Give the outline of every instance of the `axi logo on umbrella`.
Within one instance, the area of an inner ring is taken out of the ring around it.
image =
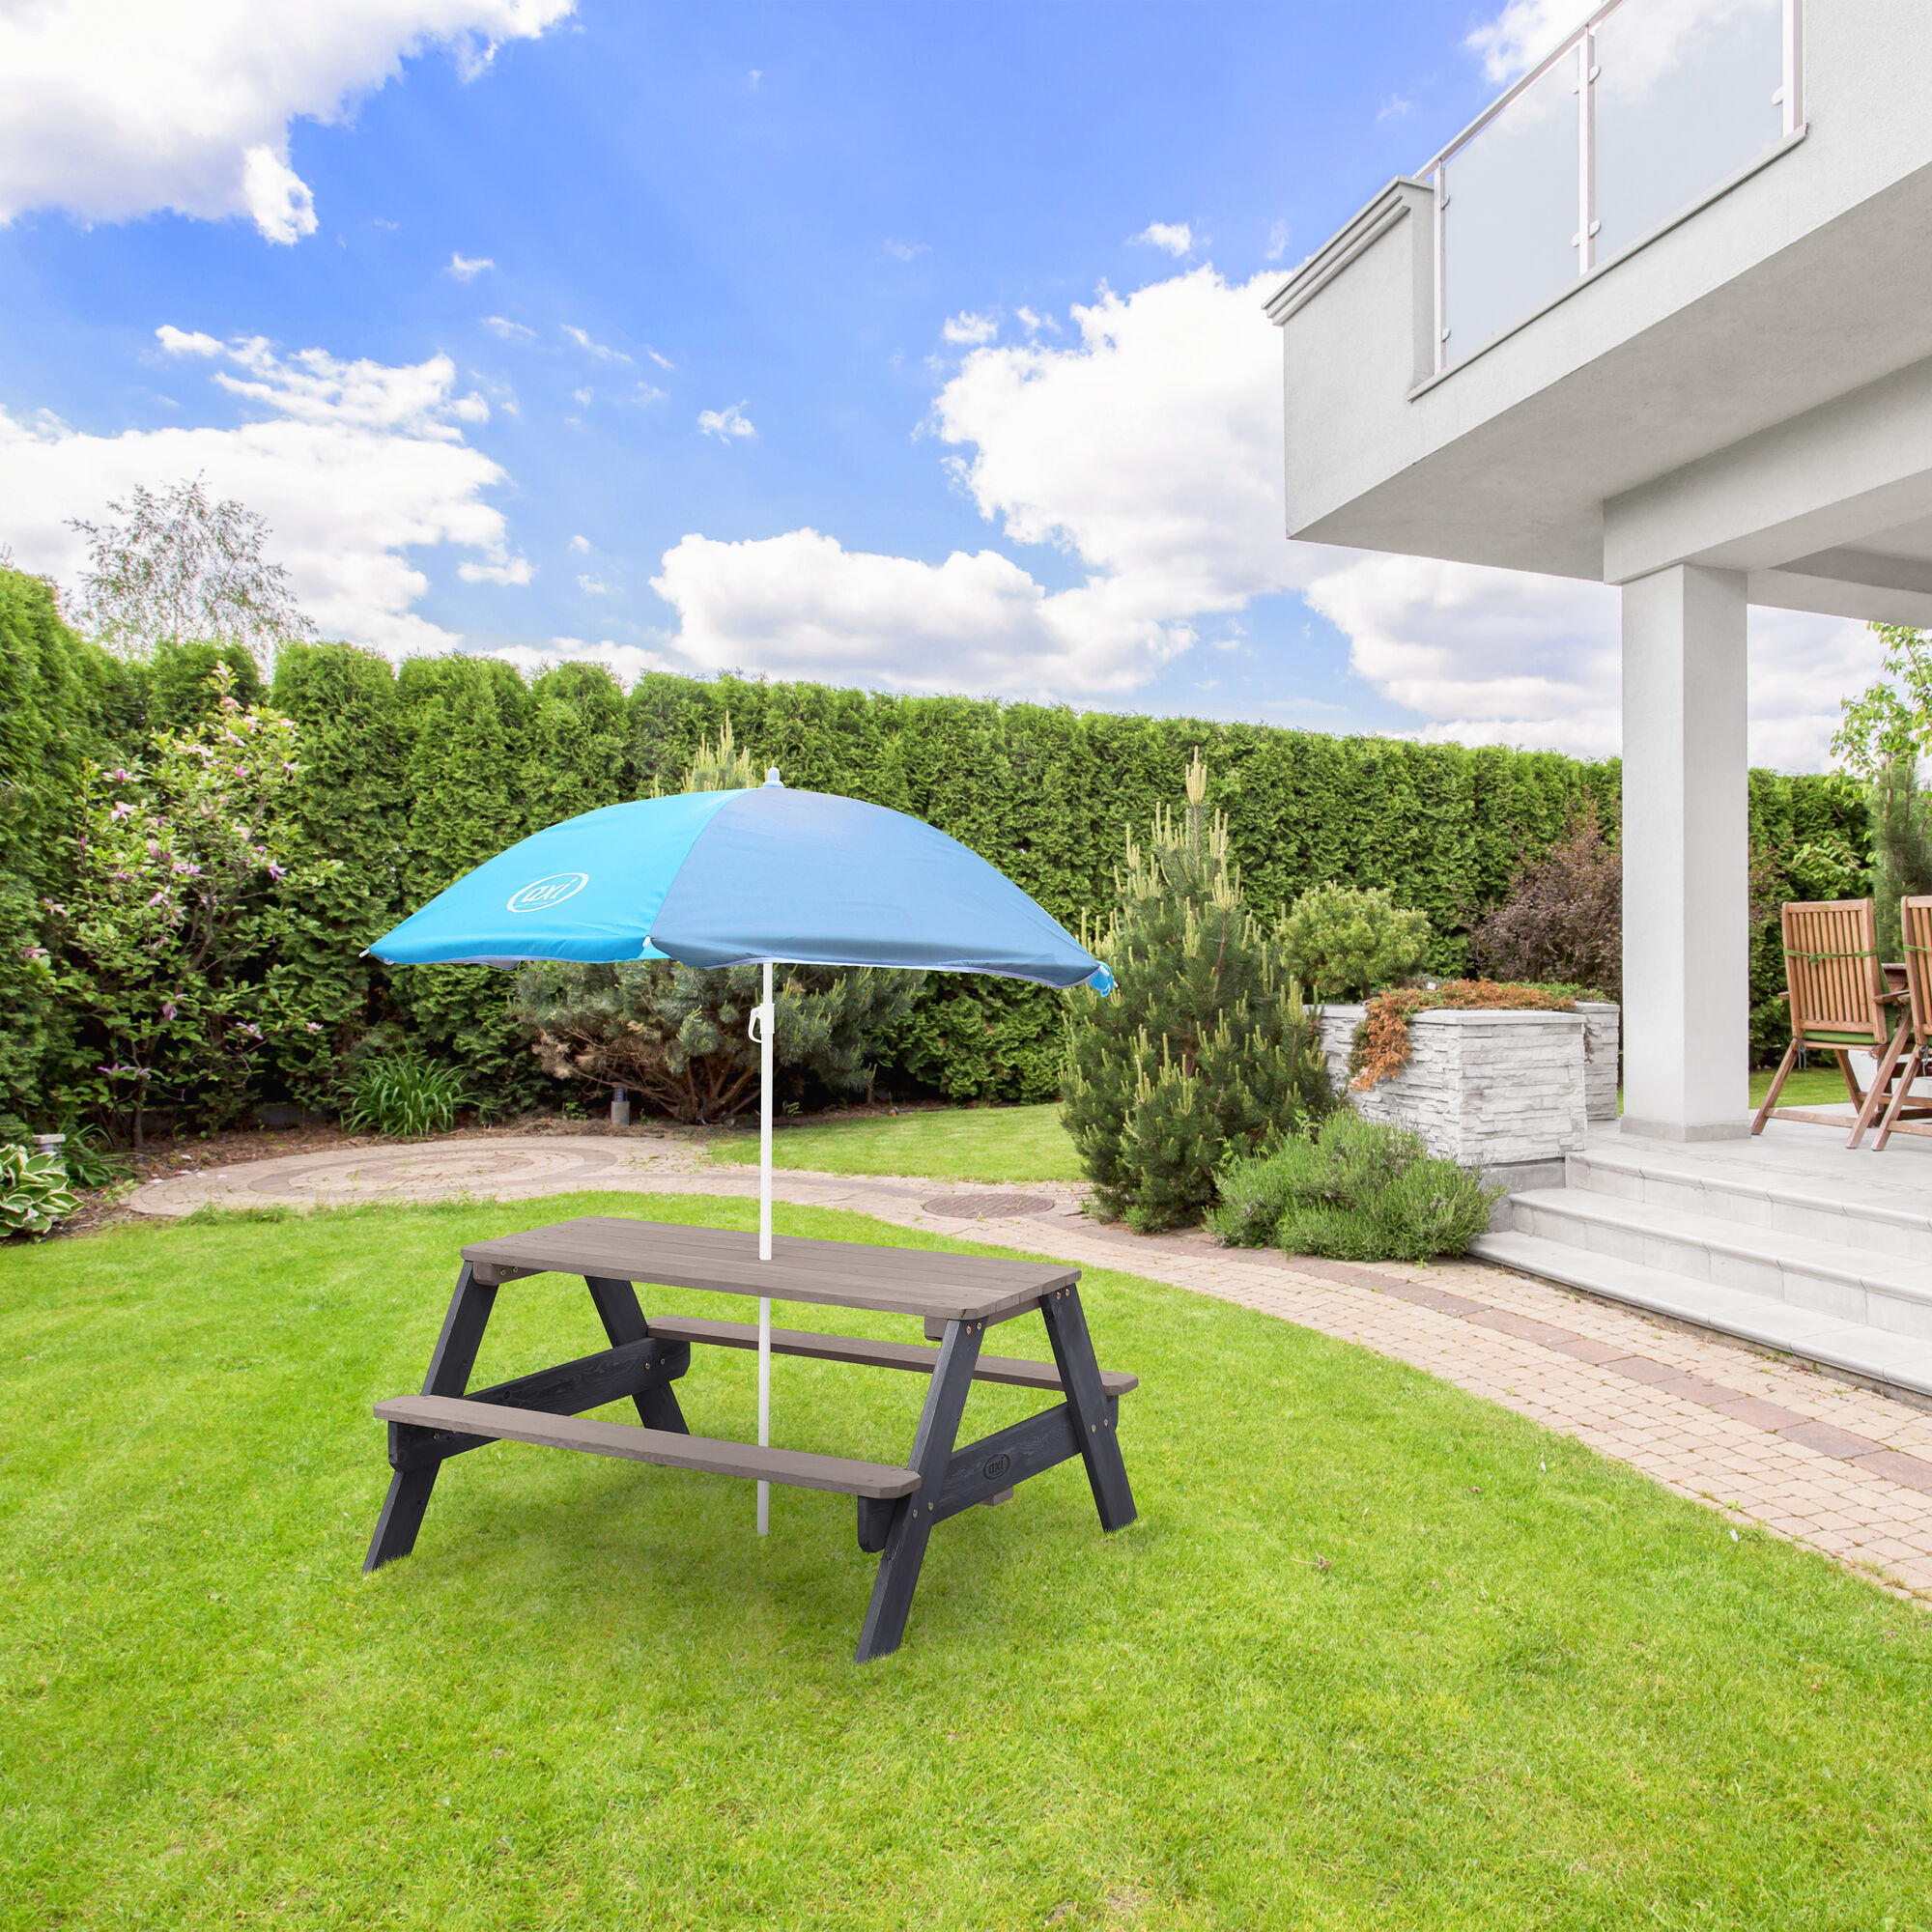
[[[588,874],[574,871],[550,875],[526,885],[513,894],[507,901],[507,910],[516,913],[546,910],[573,896],[588,884]]]

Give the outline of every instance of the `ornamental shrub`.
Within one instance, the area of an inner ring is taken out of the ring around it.
[[[71,883],[66,899],[48,901],[52,967],[61,997],[78,1026],[65,1088],[69,1097],[130,1124],[139,1147],[149,1107],[190,1099],[215,1119],[234,1117],[246,1102],[258,1061],[278,1038],[319,1028],[305,981],[268,981],[261,965],[282,952],[300,903],[332,873],[334,860],[297,861],[290,850],[284,807],[297,768],[295,727],[272,712],[247,710],[233,695],[229,668],[216,665],[213,715],[199,728],[157,735],[146,758],[111,769],[84,767]]]
[[[1426,914],[1398,907],[1390,894],[1380,889],[1353,890],[1330,882],[1298,896],[1283,923],[1279,940],[1290,971],[1319,999],[1344,1000],[1361,996],[1406,977],[1420,965],[1435,934]]]
[[[414,1137],[449,1131],[460,1107],[468,1104],[461,1068],[434,1065],[415,1051],[407,1050],[375,1053],[351,1065],[341,1083],[347,1103],[341,1125],[349,1132],[366,1131],[393,1137]]]
[[[1492,1204],[1504,1189],[1486,1190],[1477,1174],[1429,1154],[1419,1135],[1384,1123],[1365,1122],[1347,1109],[1335,1112],[1318,1131],[1282,1137],[1259,1157],[1231,1162],[1220,1177],[1221,1200],[1209,1218],[1210,1228],[1229,1245],[1280,1245],[1288,1252],[1350,1261],[1421,1262],[1439,1254],[1461,1254],[1487,1227]]]
[[[71,1190],[66,1167],[59,1151],[12,1144],[0,1145],[0,1233],[39,1236],[48,1233],[59,1221],[77,1211],[79,1203]]]
[[[1179,816],[1158,808],[1145,845],[1129,838],[1112,922],[1091,944],[1117,978],[1111,996],[1077,989],[1062,1092],[1063,1119],[1078,1149],[1099,1212],[1146,1232],[1198,1221],[1215,1199],[1215,1171],[1229,1155],[1324,1117],[1332,1102],[1319,1039],[1274,940],[1245,908],[1223,817],[1206,814],[1207,771],[1197,756],[1186,776],[1185,808]]]
[[[1506,901],[1476,923],[1470,934],[1471,952],[1485,978],[1503,980],[1574,982],[1600,988],[1606,999],[1621,1002],[1622,945],[1621,853],[1603,837],[1594,802],[1587,801],[1571,817],[1562,838],[1517,869]]]

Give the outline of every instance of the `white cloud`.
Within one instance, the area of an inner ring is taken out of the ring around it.
[[[1602,584],[1399,556],[1356,555],[1315,579],[1305,600],[1351,639],[1351,667],[1385,697],[1422,716],[1421,739],[1555,750],[1592,758],[1617,754],[1621,740],[1620,594]],[[1822,770],[1839,719],[1838,695],[1864,688],[1879,672],[1883,645],[1862,623],[1756,608],[1750,613],[1748,713],[1751,761],[1782,770]]]
[[[1302,581],[1333,554],[1288,546],[1282,530],[1278,343],[1260,309],[1264,278],[1233,287],[1208,269],[1072,310],[1077,345],[983,347],[972,352],[936,402],[933,427],[945,441],[974,454],[952,458],[962,490],[1016,543],[1054,543],[1086,565],[1086,582],[1053,592],[997,551],[956,552],[939,563],[851,551],[811,528],[736,545],[692,535],[668,554],[654,587],[678,609],[683,627],[670,641],[698,667],[853,679],[903,689],[985,691],[1026,695],[1125,694],[1143,685],[1192,644],[1199,614],[1236,611],[1254,596]]]
[[[288,164],[285,156],[264,143],[247,149],[242,156],[242,204],[266,241],[291,246],[298,240],[317,231],[312,191]]]
[[[1024,305],[1016,309],[1016,316],[1030,336],[1034,336],[1043,329],[1055,334],[1062,333],[1060,322],[1050,314],[1040,314]]]
[[[1291,233],[1290,224],[1284,219],[1277,219],[1270,224],[1268,242],[1264,259],[1272,262],[1278,262],[1285,256]]]
[[[649,359],[668,372],[674,371],[675,365],[667,357],[646,343],[645,352]]]
[[[973,354],[937,398],[934,426],[945,442],[976,452],[956,471],[982,514],[1021,544],[1054,543],[1078,556],[1096,577],[1112,578],[1164,620],[1238,608],[1253,596],[1304,582],[1321,552],[1292,549],[1283,537],[1279,343],[1259,305],[1271,276],[1232,285],[1205,267],[1121,297],[1109,291],[1070,313],[1081,338],[1077,345],[991,347]]]
[[[400,75],[404,60],[440,45],[468,78],[483,69],[500,42],[536,37],[570,11],[574,0],[362,0],[329,7],[295,0],[31,0],[0,12],[0,226],[34,209],[61,209],[83,220],[124,220],[161,211],[213,219],[246,214],[269,241],[288,244],[316,230],[312,194],[289,164],[289,136],[296,119],[340,123],[362,96]]]
[[[1378,109],[1376,117],[1378,123],[1406,118],[1414,104],[1410,99],[1392,94],[1382,100]]]
[[[587,387],[581,387],[572,391],[573,399],[582,407],[587,407],[593,399],[593,391]]]
[[[466,582],[490,582],[506,586],[526,585],[532,580],[533,568],[526,557],[519,555],[497,563],[466,560],[458,565],[458,576]]]
[[[963,312],[957,316],[949,318],[944,322],[942,331],[945,340],[955,345],[980,346],[992,342],[998,334],[998,319],[990,313]]]
[[[515,665],[527,677],[532,677],[560,663],[603,663],[627,689],[643,671],[683,669],[655,649],[606,639],[593,641],[558,635],[543,645],[492,642],[488,654]]]
[[[588,540],[581,534],[576,534],[570,538],[568,548],[572,553],[586,554],[593,548]]]
[[[930,252],[930,244],[917,242],[909,242],[888,238],[882,244],[885,252],[899,261],[909,263],[923,253]]]
[[[630,400],[638,407],[647,408],[666,399],[668,393],[646,382],[639,381]]]
[[[581,591],[590,595],[605,595],[610,593],[610,585],[602,580],[590,575],[579,575],[576,581]]]
[[[1668,6],[1634,10],[1627,19],[1640,31],[1622,33],[1620,71],[1607,69],[1603,79],[1612,86],[1641,89],[1660,72],[1682,61],[1693,43],[1706,40],[1738,13],[1760,8],[1763,0],[1668,0]],[[1463,43],[1483,59],[1485,77],[1497,86],[1509,83],[1548,55],[1583,23],[1589,10],[1585,0],[1511,0],[1494,18],[1471,31]]]
[[[445,271],[457,279],[466,282],[471,281],[483,271],[494,270],[496,265],[491,258],[465,258],[457,251],[453,251],[451,260]]]
[[[1190,224],[1175,224],[1152,222],[1143,231],[1129,239],[1131,243],[1155,246],[1179,259],[1192,252],[1194,243]]]
[[[1187,645],[1192,634],[1138,613],[1115,584],[1103,582],[1049,596],[1023,569],[996,552],[955,553],[936,567],[911,558],[847,552],[834,539],[808,528],[768,539],[730,544],[690,534],[666,554],[652,587],[678,611],[682,626],[673,640],[679,653],[704,671],[736,668],[781,675],[862,681],[895,689],[1042,694],[1060,689],[1128,692]]]
[[[484,318],[483,327],[505,341],[528,342],[535,340],[535,331],[527,327],[498,316],[494,315]]]
[[[697,417],[697,426],[702,434],[715,436],[727,444],[733,440],[753,438],[756,434],[754,426],[742,412],[744,406],[743,402],[726,407],[724,411],[702,411]]]
[[[475,399],[456,395],[454,367],[445,355],[404,367],[337,359],[317,349],[282,357],[257,338],[221,347],[216,382],[252,408],[256,418],[234,427],[178,427],[96,436],[43,416],[29,424],[0,412],[0,520],[22,566],[73,583],[86,555],[67,518],[99,519],[110,499],[124,497],[137,483],[155,487],[204,473],[213,495],[237,497],[268,518],[271,554],[288,567],[297,593],[325,637],[345,637],[395,655],[447,649],[457,639],[413,611],[430,582],[409,553],[446,543],[480,554],[480,563],[511,582],[529,566],[506,554],[504,518],[483,494],[506,479],[498,465],[465,442],[463,425],[478,418]],[[172,329],[161,340],[177,354],[208,355],[201,338]]]
[[[599,359],[626,363],[632,362],[634,358],[625,353],[594,341],[585,330],[573,325],[561,324],[562,332],[577,346]]]
[[[202,332],[185,332],[169,325],[162,325],[155,331],[164,352],[170,355],[192,355],[212,358],[224,353],[224,346],[218,339]]]

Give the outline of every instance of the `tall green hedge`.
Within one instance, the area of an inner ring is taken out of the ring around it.
[[[1075,929],[1110,907],[1125,832],[1180,795],[1188,758],[1199,746],[1213,806],[1226,811],[1248,903],[1264,919],[1323,879],[1381,888],[1428,913],[1440,935],[1430,966],[1450,973],[1465,966],[1468,922],[1501,897],[1520,860],[1548,842],[1586,793],[1612,837],[1619,819],[1619,766],[1560,756],[948,697],[897,697],[813,685],[645,674],[627,696],[601,668],[570,664],[528,682],[502,660],[459,656],[389,664],[345,644],[294,644],[281,652],[270,698],[302,732],[296,816],[307,849],[340,863],[290,952],[260,969],[324,984],[331,1025],[304,1059],[279,1067],[277,1092],[323,1099],[339,1054],[381,1024],[465,1066],[475,1091],[502,1109],[558,1096],[507,1015],[505,977],[481,968],[384,969],[360,952],[402,914],[519,837],[572,814],[679,783],[698,745],[728,718],[739,743],[794,785],[847,793],[917,814],[974,847]],[[44,584],[0,573],[0,1108],[48,1115],[49,1052],[66,1020],[35,1000],[31,960],[40,900],[57,889],[71,779],[82,758],[194,717],[213,652],[193,645],[130,668],[85,643],[61,624]],[[1056,1093],[1065,1017],[1056,996],[1016,982],[935,974],[894,1041],[884,1082],[967,1097],[1045,1098]],[[1768,852],[1836,838],[1863,851],[1863,805],[1843,779],[1751,774],[1753,838]],[[1775,936],[1767,926],[1753,945],[1753,1000],[1766,1002],[1781,981]],[[1804,882],[1779,875],[1778,895]]]

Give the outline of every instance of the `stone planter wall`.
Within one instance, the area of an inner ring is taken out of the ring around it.
[[[1577,1009],[1585,1020],[1586,1056],[1584,1075],[1587,1118],[1591,1121],[1615,1121],[1618,1117],[1617,1099],[1620,1042],[1620,1009],[1616,1004],[1577,1001]]]
[[[1441,1009],[1417,1013],[1410,1018],[1411,1058],[1400,1073],[1359,1093],[1349,1092],[1347,1067],[1354,1030],[1365,1010],[1360,1005],[1327,1007],[1321,1015],[1321,1039],[1333,1085],[1364,1118],[1390,1122],[1419,1133],[1432,1152],[1516,1185],[1560,1179],[1562,1157],[1583,1148],[1589,1098],[1601,1101],[1601,1077],[1594,1092],[1587,1089],[1584,1040],[1590,1015],[1580,1012]],[[1607,1054],[1610,1114],[1615,1108],[1614,1048]]]

